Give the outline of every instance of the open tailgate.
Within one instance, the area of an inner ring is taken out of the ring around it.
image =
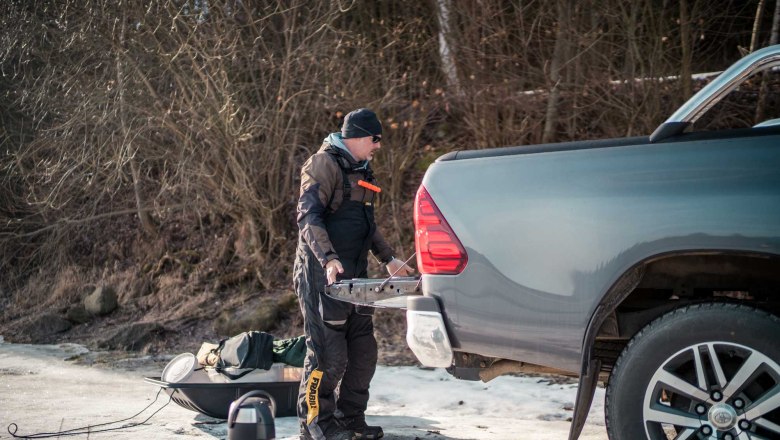
[[[359,278],[347,280],[342,280],[325,287],[325,293],[335,299],[359,305],[378,308],[387,308],[406,309],[407,297],[412,296],[418,296],[422,294],[420,277],[392,277],[384,279]]]

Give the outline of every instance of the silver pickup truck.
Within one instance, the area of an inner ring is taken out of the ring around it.
[[[608,435],[612,440],[780,439],[780,120],[771,120],[745,129],[697,132],[693,124],[727,94],[762,71],[776,73],[780,64],[780,45],[753,52],[729,68],[688,101],[649,137],[643,137],[452,152],[440,157],[427,171],[415,201],[416,251],[421,280],[390,280],[391,291],[407,294],[408,344],[423,365],[446,368],[458,378],[487,380],[504,373],[525,371],[531,365],[549,367],[581,376],[570,439],[579,437],[599,379],[607,381],[606,420]]]

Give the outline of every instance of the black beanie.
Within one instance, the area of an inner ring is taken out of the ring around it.
[[[346,115],[341,130],[342,138],[359,138],[382,134],[382,126],[375,113],[368,109],[363,108],[352,111]]]

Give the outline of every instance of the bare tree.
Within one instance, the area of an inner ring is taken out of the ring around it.
[[[685,83],[694,69],[720,70],[753,28],[759,0],[714,2],[655,0],[619,1],[469,0],[338,2],[322,0],[216,1],[142,0],[8,0],[0,3],[0,216],[0,283],[21,283],[41,270],[74,265],[111,272],[117,262],[135,261],[154,282],[169,271],[191,274],[186,286],[204,291],[230,283],[252,283],[254,291],[284,287],[296,230],[294,215],[300,165],[327,133],[337,129],[345,112],[360,106],[372,106],[383,119],[386,142],[375,170],[384,186],[376,214],[394,219],[395,228],[387,234],[400,249],[411,245],[412,229],[409,214],[415,190],[427,165],[445,151],[649,133],[677,105],[681,84],[667,77],[680,75]],[[766,39],[759,26],[753,34],[757,47]],[[777,41],[775,23],[769,40]]]
[[[682,100],[687,100],[692,94],[692,57],[690,21],[690,14],[688,0],[679,0],[679,7],[680,37],[681,53],[680,80],[682,96]]]
[[[755,51],[757,47],[758,34],[760,29],[760,24],[762,16],[764,5],[764,0],[759,0],[756,10],[755,18],[751,35],[751,41],[750,45],[749,52]]]
[[[766,117],[766,112],[768,89],[768,72],[765,72],[762,78],[759,94],[758,102],[756,108],[754,123],[762,122]],[[780,0],[776,0],[772,23],[772,27],[770,33],[769,45],[774,45],[780,43]]]
[[[437,8],[437,15],[439,26],[438,38],[439,44],[439,53],[443,72],[447,80],[448,88],[452,91],[455,96],[460,96],[462,92],[458,76],[454,57],[448,40],[451,38],[450,21],[450,0],[436,0]]]
[[[138,217],[144,231],[150,236],[155,236],[157,231],[146,204],[141,186],[141,175],[137,164],[136,153],[133,143],[133,136],[128,122],[125,79],[127,74],[123,59],[126,52],[126,47],[125,43],[127,22],[126,9],[122,7],[122,14],[119,20],[118,46],[116,50],[116,79],[118,98],[118,113],[120,124],[119,138],[123,146],[122,150],[130,156],[126,159],[129,164]]]
[[[775,8],[773,16],[772,27],[770,35],[769,45],[774,45],[780,43],[780,0],[776,0],[775,4]]]
[[[555,136],[555,131],[558,120],[562,82],[565,76],[562,72],[566,69],[566,65],[570,58],[569,53],[573,2],[569,0],[558,0],[557,5],[557,25],[555,43],[553,54],[550,64],[550,72],[549,76],[550,84],[545,116],[545,123],[542,138],[542,142],[547,143],[553,140]]]

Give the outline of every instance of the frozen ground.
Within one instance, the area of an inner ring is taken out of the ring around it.
[[[576,386],[538,377],[500,377],[488,383],[459,381],[442,370],[424,370],[413,367],[379,367],[372,384],[369,423],[383,425],[387,440],[400,439],[514,439],[555,440],[567,438]],[[50,346],[6,344],[0,343],[0,438],[11,438],[7,430],[10,423],[18,424],[17,435],[56,431],[112,421],[132,416],[153,401],[158,389],[142,381],[143,376],[160,376],[159,365],[149,364],[125,368],[108,369],[77,365],[64,359],[87,351],[84,347],[72,344]],[[226,438],[226,425],[170,403],[144,425],[106,433],[94,433],[74,438],[117,439],[149,439]],[[598,390],[581,440],[607,440],[603,419],[603,388]],[[294,417],[276,418],[277,439],[297,439],[297,423]],[[141,421],[168,401],[163,392],[157,402],[141,416],[131,421]]]

